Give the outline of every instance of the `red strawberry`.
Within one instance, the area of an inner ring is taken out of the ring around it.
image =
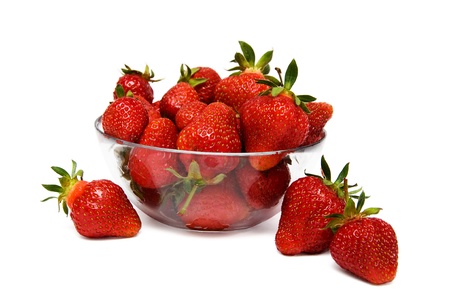
[[[192,186],[198,186],[194,190],[181,201],[178,206],[178,214],[187,227],[191,229],[210,230],[218,231],[226,229],[248,216],[249,211],[247,206],[236,188],[236,183],[233,176],[230,175],[217,182],[210,184],[205,183],[203,186],[197,182]],[[198,188],[199,185],[203,187]]]
[[[177,141],[177,148],[181,150],[185,150],[207,152],[218,152],[225,153],[240,152],[242,147],[236,124],[236,115],[233,109],[223,103],[217,102],[213,102],[206,107],[201,114],[197,117],[179,133]],[[200,170],[203,176],[210,178],[220,173],[226,173],[234,169],[239,164],[239,158],[222,155],[196,155],[184,154],[179,156],[187,169],[192,160],[196,160],[200,165]]]
[[[156,146],[154,147],[170,148],[175,149],[178,136],[178,130],[176,126],[170,119],[162,117],[152,119],[148,124],[141,135],[138,143],[145,145]]]
[[[154,98],[154,93],[152,88],[149,82],[155,82],[160,81],[152,79],[154,76],[154,72],[150,70],[148,66],[146,65],[144,73],[136,70],[131,69],[129,66],[125,65],[125,68],[122,69],[123,74],[118,80],[115,87],[120,86],[123,88],[125,95],[129,90],[136,96],[140,96],[150,103],[152,103]],[[114,99],[120,97],[114,90]]]
[[[200,79],[190,80],[186,82],[179,79],[176,85],[172,86],[163,96],[159,102],[160,102],[159,106],[161,115],[169,118],[173,121],[175,121],[175,116],[178,111],[184,104],[195,101],[200,101],[200,98],[197,92],[194,88],[197,85],[204,82],[204,79]],[[182,64],[180,70],[182,78],[185,75],[185,71]],[[192,71],[188,68],[187,72]]]
[[[76,163],[72,160],[72,174],[59,167],[51,167],[55,172],[60,175],[59,181],[61,185],[43,185],[44,188],[50,191],[59,193],[58,200],[58,207],[62,205],[65,213],[70,215],[75,227],[79,234],[89,238],[116,237],[133,237],[138,233],[142,225],[138,214],[129,200],[121,187],[109,180],[94,180],[89,182],[82,180],[83,171],[76,169]],[[42,200],[44,201],[56,197],[52,196]]]
[[[291,179],[290,171],[285,160],[282,160],[277,166],[265,171],[259,171],[255,169],[247,162],[243,167],[237,169],[236,172],[237,181],[241,191],[250,206],[255,209],[266,209],[277,205],[288,187]]]
[[[136,147],[131,150],[128,162],[129,173],[133,181],[143,188],[160,188],[176,181],[176,177],[166,169],[170,167],[179,170],[177,155],[169,151],[165,152],[160,150],[142,147]],[[142,135],[139,141],[140,144],[164,148],[170,148],[175,149],[178,131],[174,123],[169,118],[158,118],[149,123]]]
[[[221,79],[220,75],[213,69],[209,67],[198,67],[191,69],[186,65],[187,70],[183,72],[183,69],[179,81],[187,82],[194,86],[194,88],[197,92],[201,101],[207,104],[213,102],[214,98],[214,91],[217,84]]]
[[[130,91],[128,91],[126,95],[125,93],[122,86],[121,85],[117,85],[116,90],[116,94],[117,98],[128,97],[132,97],[140,101],[144,106],[148,113],[149,121],[153,120],[153,119],[161,117],[159,110],[154,104],[149,102],[143,97],[139,95],[135,95]]]
[[[334,183],[331,180],[331,174],[328,166],[323,156],[322,158],[322,167],[323,177],[310,175],[298,179],[289,186],[284,196],[281,209],[281,215],[278,228],[275,239],[275,243],[278,250],[285,255],[293,255],[304,253],[315,254],[327,250],[334,234],[331,229],[323,229],[329,221],[325,216],[336,213],[343,213],[345,202],[342,183],[348,172],[348,163],[343,169]]]
[[[333,107],[331,104],[324,102],[310,102],[305,104],[309,111],[308,115],[309,125],[309,131],[306,139],[303,143],[303,145],[307,145],[312,144],[317,142],[323,138],[325,134],[323,130],[328,121],[332,118],[333,112]]]
[[[296,148],[302,144],[308,134],[309,126],[308,117],[306,113],[303,109],[304,105],[300,97],[295,95],[290,89],[296,80],[298,70],[294,59],[287,69],[285,85],[280,87],[274,84],[267,94],[257,96],[244,103],[240,109],[241,127],[243,138],[244,147],[246,152],[259,152],[283,150]],[[275,166],[286,154],[277,154],[269,156],[256,156],[250,157],[250,162],[255,169],[263,171]],[[302,96],[302,98],[306,98],[310,96]],[[271,84],[268,80],[264,82]]]
[[[365,199],[365,195],[363,191],[359,197],[357,206],[351,198],[349,198],[343,214],[333,215],[329,215],[333,220],[329,223],[328,227],[332,228],[335,233],[329,248],[332,257],[339,266],[357,276],[374,284],[382,284],[390,282],[395,278],[398,266],[398,243],[396,233],[390,224],[379,218],[368,216],[379,213],[380,208],[368,208],[361,212]]]
[[[110,103],[102,115],[102,125],[105,133],[113,137],[132,142],[137,142],[148,123],[148,113],[143,104],[137,99],[130,97],[122,97]]]
[[[230,107],[223,103],[215,102],[208,105],[197,118],[182,130],[180,131],[177,142],[177,149],[207,152],[241,152],[241,142],[237,131],[236,120],[236,113]]]
[[[236,53],[233,61],[239,65],[229,70],[238,71],[223,79],[216,85],[214,93],[214,101],[222,102],[233,108],[238,112],[243,103],[250,99],[267,90],[268,86],[257,82],[258,79],[264,79],[270,68],[268,63],[272,60],[273,51],[268,51],[260,58],[258,62],[255,61],[255,53],[250,45],[242,41],[239,41],[242,53]]]
[[[146,188],[160,188],[176,181],[176,178],[166,168],[173,168],[177,170],[181,170],[179,164],[176,153],[162,151],[158,149],[152,149],[136,147],[132,149],[128,163],[129,172],[132,179],[135,182],[140,186]]]
[[[181,130],[203,111],[205,107],[206,109],[207,104],[203,102],[199,101],[195,101],[187,103],[180,108],[175,117],[175,122],[178,129]]]

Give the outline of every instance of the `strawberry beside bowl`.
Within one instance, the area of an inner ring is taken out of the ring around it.
[[[250,228],[271,218],[280,212],[282,200],[285,191],[292,182],[305,175],[303,171],[312,172],[319,166],[326,135],[319,141],[310,145],[287,150],[269,152],[237,153],[200,152],[154,147],[126,141],[106,135],[102,126],[102,117],[98,117],[95,122],[96,132],[101,150],[116,182],[124,189],[132,203],[144,213],[159,222],[174,227],[202,231],[229,231]],[[274,166],[264,171],[256,170],[253,165],[259,161],[276,157],[281,161]]]

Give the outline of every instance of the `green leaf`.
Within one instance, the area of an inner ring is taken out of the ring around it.
[[[218,175],[211,179],[206,182],[207,185],[215,185],[221,182],[225,179],[226,175],[224,174],[218,174]]]
[[[64,177],[66,177],[70,178],[70,176],[68,172],[64,169],[60,167],[54,166],[52,166],[51,169],[58,174]]]
[[[271,81],[274,85],[275,83],[275,86],[280,86],[283,84],[278,79],[274,77],[269,75],[266,75],[264,76],[267,81]]]
[[[270,71],[270,67],[271,66],[267,65],[260,71],[265,75],[267,75]]]
[[[42,184],[43,187],[47,190],[52,192],[56,192],[61,193],[63,192],[63,188],[61,186],[52,184]]]
[[[366,216],[377,214],[382,210],[382,208],[378,208],[373,207],[369,208],[368,208],[364,210],[361,214],[365,215]]]
[[[345,217],[349,217],[350,218],[354,216],[356,214],[355,203],[352,198],[348,198],[347,201],[346,205],[344,209],[344,213]]]
[[[335,182],[337,184],[341,183],[348,175],[349,169],[349,163],[347,163],[341,171],[338,176]]]
[[[298,76],[298,68],[295,59],[293,59],[289,65],[286,71],[285,77],[284,84],[285,89],[290,90],[296,81]]]
[[[71,171],[72,175],[72,178],[76,177],[76,172],[77,164],[73,159],[72,162],[72,173]]]
[[[255,66],[255,60],[256,60],[254,51],[252,47],[247,43],[243,41],[239,41],[239,42],[243,55],[248,63],[251,66]],[[241,55],[242,57],[242,54],[238,53]],[[240,65],[239,61],[238,62]]]
[[[309,114],[310,112],[310,111],[303,101],[300,101],[300,104],[298,105],[305,113]],[[298,99],[297,97],[296,99]]]
[[[49,201],[47,200],[58,198],[55,196],[52,196],[48,197],[40,201],[42,202]]]
[[[312,96],[308,95],[297,95],[298,98],[303,102],[312,102],[316,100],[316,98]]]
[[[331,171],[329,166],[324,156],[325,155],[322,155],[321,160],[321,169],[324,179],[325,179],[331,182]]]
[[[201,180],[202,178],[202,177],[199,164],[194,160],[190,163],[188,173],[188,177],[194,180]]]
[[[125,96],[125,92],[123,86],[121,84],[117,84],[116,89],[115,87],[116,96],[119,98],[121,98]]]
[[[365,203],[365,193],[363,190],[359,196],[357,205],[356,209],[357,213],[360,213]]]
[[[255,81],[257,82],[256,83],[260,84],[264,84],[269,86],[272,87],[277,87],[278,85],[270,80],[260,79]]]
[[[241,53],[236,53],[235,55],[235,59],[239,65],[238,69],[241,70],[246,69],[251,67],[250,63],[247,60]]]
[[[263,69],[263,74],[266,74],[266,71],[269,72],[270,68],[268,64],[272,60],[273,54],[273,50],[269,50],[271,51],[267,51],[258,61],[255,66],[259,69]],[[264,69],[267,67],[269,67],[268,71]]]
[[[273,87],[271,93],[272,96],[275,97],[279,95],[280,93],[284,91],[284,88],[282,87]]]

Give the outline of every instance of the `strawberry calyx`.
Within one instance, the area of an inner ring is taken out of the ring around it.
[[[298,77],[298,67],[294,58],[288,66],[284,78],[284,82],[281,74],[282,72],[280,68],[275,68],[278,74],[279,79],[271,76],[266,76],[266,79],[260,79],[255,82],[262,84],[268,85],[270,88],[265,91],[260,94],[262,95],[271,95],[275,97],[279,95],[285,95],[293,99],[294,103],[307,113],[310,112],[308,108],[304,103],[316,101],[315,97],[308,95],[297,95],[291,90]]]
[[[72,160],[72,169],[70,174],[64,169],[55,165],[50,168],[55,172],[60,175],[59,181],[60,185],[52,184],[41,184],[45,189],[49,191],[58,193],[58,196],[50,196],[40,201],[44,202],[50,199],[56,198],[58,203],[58,211],[60,211],[61,205],[66,216],[73,201],[73,199],[79,196],[84,188],[84,185],[88,183],[83,180],[83,170],[77,170],[77,163]]]
[[[191,69],[188,65],[184,64],[182,64],[180,68],[180,76],[177,82],[177,83],[184,82],[185,82],[194,87],[207,81],[207,79],[205,78],[192,78],[192,75],[199,71],[200,68],[193,68]]]
[[[361,188],[354,190],[350,190],[348,189],[358,186],[355,184],[348,186],[346,178],[347,178],[349,170],[349,162],[345,165],[335,180],[333,182],[330,168],[323,154],[321,160],[321,176],[305,172],[305,175],[310,176],[316,177],[322,180],[323,183],[336,193],[339,198],[346,200],[347,197],[357,198],[357,194],[362,190]]]
[[[121,69],[121,70],[123,74],[132,75],[137,75],[149,82],[157,82],[163,80],[161,79],[153,79],[155,74],[154,73],[152,69],[151,71],[147,64],[145,67],[145,68],[144,72],[139,71],[134,69],[131,69],[128,65],[124,64],[125,67]]]
[[[270,50],[263,54],[257,62],[255,53],[252,47],[247,43],[243,41],[239,41],[240,46],[242,53],[236,51],[234,58],[231,62],[239,64],[227,71],[234,71],[230,76],[238,75],[245,72],[258,72],[266,75],[270,72],[270,68],[269,64],[272,59],[273,55],[273,50]]]
[[[214,177],[210,179],[204,179],[201,174],[199,165],[196,161],[192,161],[189,166],[188,172],[189,173],[185,176],[180,175],[177,171],[172,168],[167,168],[167,171],[169,171],[180,180],[173,184],[170,193],[175,199],[175,203],[178,205],[184,198],[187,194],[187,198],[178,213],[180,214],[184,214],[188,207],[195,194],[199,191],[206,186],[219,184],[227,176],[224,174],[219,174]],[[181,191],[177,188],[181,188]]]
[[[347,222],[377,214],[381,211],[381,208],[376,207],[372,207],[362,210],[365,203],[367,197],[364,191],[359,194],[357,204],[349,194],[348,190],[347,179],[344,179],[344,189],[345,193],[346,203],[343,214],[331,214],[324,217],[331,219],[328,223],[325,228],[330,228],[335,233],[339,227],[343,226]]]

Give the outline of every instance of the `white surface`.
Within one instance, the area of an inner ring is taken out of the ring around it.
[[[0,249],[0,298],[55,297],[76,298],[80,296],[110,298],[168,297],[197,298],[279,298],[286,295],[296,299],[315,292],[321,297],[347,298],[350,292],[372,298],[414,295],[440,298],[448,279],[443,279],[450,266],[445,242],[448,234],[446,216],[449,206],[447,188],[449,160],[448,135],[449,117],[443,105],[449,101],[450,66],[448,37],[449,19],[444,1],[316,1],[234,1],[197,1],[194,5],[204,7],[199,12],[190,1],[72,1],[5,1],[0,4],[1,82],[2,187],[0,213],[1,244]],[[69,168],[71,159],[76,160],[88,180],[111,177],[100,152],[94,132],[94,120],[106,108],[123,63],[142,70],[147,63],[163,81],[153,85],[157,99],[176,81],[180,64],[213,66],[224,76],[234,53],[239,50],[238,40],[244,40],[253,46],[258,57],[268,50],[274,48],[273,67],[286,68],[291,59],[297,59],[300,74],[293,90],[300,94],[310,94],[333,104],[335,113],[327,128],[329,134],[325,155],[335,174],[350,160],[350,181],[358,182],[371,197],[367,204],[384,207],[379,216],[392,224],[398,235],[400,253],[397,277],[391,284],[372,286],[341,271],[328,254],[286,257],[279,254],[273,244],[279,216],[250,230],[224,234],[201,234],[167,227],[143,217],[143,227],[137,238],[121,240],[87,240],[77,234],[70,220],[57,211],[56,202],[40,203],[49,193],[41,187],[41,183],[56,183],[56,176],[49,167],[53,165]]]

